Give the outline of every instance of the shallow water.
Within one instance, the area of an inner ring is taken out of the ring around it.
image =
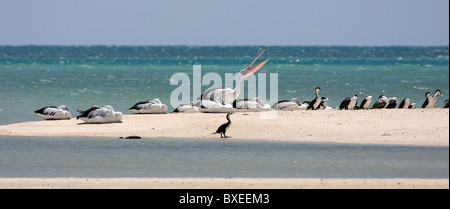
[[[40,137],[0,136],[0,177],[185,177],[236,177],[311,178],[449,178],[449,147],[419,146],[370,145],[319,143],[275,142],[262,140],[206,139],[185,139],[147,138],[136,140],[109,138],[77,137]]]

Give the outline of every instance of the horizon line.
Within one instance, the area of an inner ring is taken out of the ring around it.
[[[220,45],[222,44],[214,45],[199,45],[177,44],[155,45],[145,45],[123,44],[65,44],[9,44],[0,44],[0,47],[23,47],[28,46],[45,47],[90,47],[94,46],[113,47],[263,47],[321,47],[374,47],[372,48],[381,47],[449,47],[449,45],[319,45],[321,44],[313,45],[262,45],[264,44],[258,45]]]

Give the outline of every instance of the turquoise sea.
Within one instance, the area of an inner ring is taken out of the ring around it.
[[[137,102],[157,98],[169,105],[169,111],[175,109],[169,103],[169,98],[176,85],[170,85],[170,77],[177,72],[187,73],[192,79],[193,65],[201,65],[202,75],[212,72],[218,73],[223,79],[226,73],[236,73],[249,65],[258,54],[264,50],[261,60],[272,58],[258,73],[278,73],[278,100],[296,97],[303,101],[314,98],[314,87],[322,87],[321,95],[330,98],[329,106],[337,107],[344,98],[355,94],[359,96],[358,104],[368,94],[376,98],[382,94],[400,99],[409,98],[420,107],[425,99],[425,93],[440,89],[442,93],[436,104],[440,108],[449,97],[449,47],[363,47],[329,46],[0,46],[0,125],[29,121],[41,120],[33,111],[45,106],[66,104],[75,118],[77,109],[86,109],[95,104],[100,106],[111,105],[116,110],[128,115],[127,109]],[[242,177],[331,177],[354,178],[449,178],[449,147],[318,144],[298,143],[279,143],[256,140],[241,141],[210,139],[201,140],[185,139],[157,139],[127,140],[87,137],[19,137],[0,136],[0,177]],[[205,84],[201,90],[211,87]]]
[[[270,73],[278,73],[278,100],[296,97],[303,101],[315,98],[314,89],[317,85],[322,88],[321,95],[329,98],[329,106],[336,108],[345,97],[359,95],[359,103],[366,96],[371,95],[375,98],[382,94],[388,97],[396,97],[400,100],[407,98],[421,106],[425,99],[424,95],[427,91],[434,92],[437,88],[443,92],[437,102],[437,106],[443,106],[444,100],[449,98],[449,47],[361,47],[243,46],[217,47],[202,46],[198,47],[188,46],[0,46],[0,125],[26,121],[41,120],[33,111],[48,105],[58,106],[62,104],[67,105],[73,116],[77,115],[76,109],[86,109],[95,104],[100,106],[111,105],[118,111],[128,114],[127,109],[137,102],[157,98],[169,105],[169,111],[173,110],[169,100],[171,92],[179,86],[170,84],[170,77],[177,72],[187,73],[192,80],[193,65],[201,65],[203,75],[212,72],[218,73],[224,81],[225,73],[237,73],[251,63],[262,50],[266,50],[259,61],[270,58],[269,62],[257,73],[266,73],[268,78]],[[211,86],[204,85],[201,90],[205,90]]]

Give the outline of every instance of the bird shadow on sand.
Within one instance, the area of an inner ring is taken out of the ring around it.
[[[102,122],[96,123],[92,123],[80,122],[76,124],[78,125],[97,125],[108,124],[119,123],[123,123],[123,121],[118,121],[120,122],[114,122],[100,123]]]

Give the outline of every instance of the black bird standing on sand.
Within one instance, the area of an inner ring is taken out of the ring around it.
[[[215,134],[220,133],[221,134],[221,138],[228,138],[225,134],[227,130],[231,125],[230,115],[234,113],[233,112],[229,112],[226,116],[226,118],[228,121],[228,122],[223,124],[220,126],[219,127],[216,131],[217,132],[215,132],[211,134]]]

